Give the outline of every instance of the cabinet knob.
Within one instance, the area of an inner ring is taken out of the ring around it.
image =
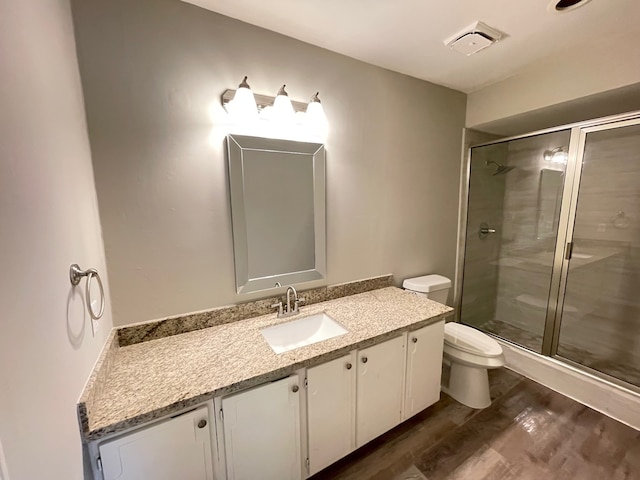
[[[417,343],[418,341],[417,337],[413,337],[412,340],[413,343]]]
[[[201,429],[205,427],[207,425],[207,421],[203,419],[202,419],[198,422],[197,427]]]
[[[362,357],[362,363],[366,363],[368,362],[368,358],[365,356],[366,357]]]
[[[349,370],[352,368],[352,365],[349,361],[346,365],[346,369]]]
[[[295,393],[297,393],[299,390],[299,386],[297,385],[293,385],[292,387],[292,391]]]

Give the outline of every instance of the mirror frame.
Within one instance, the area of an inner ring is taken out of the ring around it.
[[[230,134],[226,137],[227,151],[234,253],[236,288],[238,294],[276,288],[276,281],[284,286],[325,279],[326,275],[326,232],[325,181],[325,151],[324,144],[300,142],[285,140]],[[244,152],[256,150],[310,156],[313,163],[314,235],[315,268],[306,270],[289,272],[254,278],[249,278],[249,243],[247,237],[247,229],[245,203],[244,166],[243,164]]]

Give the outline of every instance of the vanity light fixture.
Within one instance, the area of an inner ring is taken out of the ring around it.
[[[247,76],[242,80],[234,94],[233,99],[228,102],[228,108],[232,114],[236,116],[239,121],[253,121],[258,119],[258,111],[256,101],[253,93],[247,81]]]
[[[257,112],[263,112],[268,107],[273,105],[275,98],[272,96],[258,94],[254,94],[255,102],[257,106]],[[229,114],[233,108],[233,101],[236,90],[228,89],[223,92],[222,99],[222,106],[226,109]],[[306,103],[295,101],[290,101],[295,112],[305,112],[307,105]]]
[[[328,123],[324,110],[317,93],[312,96],[308,104],[290,99],[284,85],[280,88],[276,97],[257,94],[252,93],[246,81],[246,76],[237,90],[225,90],[222,96],[222,105],[229,115],[229,124],[234,126],[235,133],[272,138],[287,138],[294,140],[325,141],[328,130]]]
[[[568,159],[568,154],[564,147],[560,146],[550,150],[546,150],[543,155],[544,160],[552,163],[561,164],[566,164]]]

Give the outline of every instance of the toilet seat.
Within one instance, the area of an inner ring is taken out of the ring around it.
[[[444,340],[446,345],[466,353],[478,356],[491,358],[494,357],[501,357],[503,352],[501,346],[493,339],[487,335],[473,328],[454,322],[445,324]]]
[[[445,343],[443,351],[444,358],[451,362],[473,368],[482,369],[488,369],[499,368],[504,366],[504,355],[492,356],[491,357],[467,352]]]

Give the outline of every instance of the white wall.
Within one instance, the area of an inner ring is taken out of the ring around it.
[[[212,123],[207,112],[212,103],[217,116],[223,113],[219,98],[225,89],[235,88],[245,74],[254,92],[273,95],[284,82],[293,100],[305,101],[318,90],[332,129],[327,142],[327,247],[328,283],[333,284],[392,272],[399,279],[434,271],[454,278],[461,140],[467,96],[459,92],[373,66],[174,0],[73,0],[73,9],[106,253],[112,282],[114,322],[124,324],[248,300],[235,293],[232,238],[223,135],[208,144]]]
[[[565,102],[578,101],[581,116],[585,110],[580,99],[631,86],[640,82],[640,63],[636,55],[629,57],[617,46],[626,42],[634,43],[637,32],[632,30],[619,32],[606,38],[594,38],[592,42],[567,51],[559,50],[557,54],[534,63],[509,78],[469,94],[467,103],[466,126],[472,128],[480,128],[497,120],[514,116],[564,103],[564,110],[571,108]],[[624,110],[615,112],[602,110],[601,106],[590,118],[633,110],[638,104],[637,89],[630,91],[629,104],[634,105],[624,109],[624,102],[618,102]],[[591,61],[593,50],[601,50],[606,53],[595,58],[606,58],[607,61],[595,63]],[[584,120],[586,118],[575,118],[568,121]]]
[[[75,403],[112,325],[109,306],[101,322],[97,336],[93,336],[90,321],[84,313],[80,293],[72,291],[68,277],[69,264],[76,262],[83,267],[94,266],[102,273],[106,285],[106,271],[80,81],[76,57],[70,7],[67,0],[32,1],[0,0],[0,220],[0,436],[11,480],[59,479],[79,479],[83,476],[82,453]]]

